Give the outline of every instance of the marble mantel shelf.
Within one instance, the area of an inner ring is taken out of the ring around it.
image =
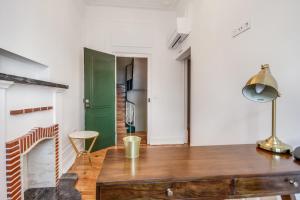
[[[0,80],[8,81],[12,81],[12,82],[21,84],[36,85],[51,87],[67,89],[70,87],[67,85],[61,84],[50,82],[34,79],[23,77],[12,75],[1,73],[0,74]]]

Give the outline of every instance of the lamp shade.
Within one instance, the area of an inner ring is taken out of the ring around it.
[[[270,72],[270,69],[268,64],[266,64],[261,66],[261,68],[260,72],[251,78],[246,84],[242,91],[243,95],[248,99],[252,101],[261,102],[268,102],[273,100],[279,97],[278,86],[277,82]]]

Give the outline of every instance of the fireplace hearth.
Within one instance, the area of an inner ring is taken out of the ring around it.
[[[81,194],[75,189],[75,185],[78,179],[78,175],[74,173],[66,173],[68,174],[63,174],[59,181],[59,183],[57,187],[37,188],[33,188],[29,189],[24,192],[24,199],[27,200],[46,200],[44,199],[51,200],[81,200]]]

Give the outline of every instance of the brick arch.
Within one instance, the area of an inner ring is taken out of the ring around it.
[[[6,143],[6,170],[7,192],[7,200],[21,200],[22,196],[21,173],[21,157],[30,151],[30,148],[34,148],[32,147],[45,139],[55,139],[55,175],[56,185],[58,184],[59,176],[59,138],[58,136],[59,132],[59,128],[58,124],[53,125],[53,126],[45,128],[36,128],[30,131],[29,133],[22,136]]]

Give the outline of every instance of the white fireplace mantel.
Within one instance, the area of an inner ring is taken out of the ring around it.
[[[8,81],[0,80],[0,89],[6,89],[10,87],[10,86],[14,84],[14,82],[12,81]]]
[[[5,179],[6,175],[6,172],[5,167],[6,169],[5,163],[6,159],[5,158],[5,145],[6,139],[5,135],[6,129],[5,116],[6,112],[6,101],[5,94],[6,96],[5,90],[9,88],[15,82],[9,81],[5,81],[1,80],[0,83],[0,125],[1,123],[0,130],[0,186],[1,184],[0,190],[0,194],[3,194],[0,196],[6,196],[6,183]]]
[[[59,126],[63,126],[63,122],[62,118],[63,114],[63,103],[64,99],[63,97],[67,90],[67,88],[53,87],[46,87],[48,86],[29,84],[30,85],[22,84],[17,82],[4,80],[0,80],[0,148],[0,198],[5,197],[7,193],[6,180],[6,155],[5,146],[6,142],[11,140],[18,136],[15,132],[12,136],[11,131],[9,124],[18,124],[18,127],[25,125],[32,126],[29,128],[36,128],[27,123],[31,120],[37,119],[46,115],[48,120],[41,124],[46,124],[41,127],[49,126],[55,124],[59,124]],[[49,111],[32,114],[28,114],[13,116],[9,113],[13,106],[8,107],[10,106],[13,100],[14,105],[18,105],[18,101],[22,104],[20,107],[16,106],[16,110],[20,108],[24,109],[29,108],[23,103],[25,98],[27,101],[33,99],[30,105],[39,106],[51,106],[54,108],[51,112]],[[29,127],[24,127],[25,132],[20,132],[20,134],[26,134]],[[17,97],[24,96],[24,99],[18,98],[13,98],[17,92]],[[39,101],[39,99],[42,95],[43,100]],[[61,149],[61,145],[59,142],[59,149]],[[61,174],[61,169],[59,169],[59,174]],[[26,96],[30,96],[31,97],[26,99]],[[42,104],[47,101],[46,105]],[[58,139],[61,141],[61,138]],[[61,151],[58,152],[61,154]],[[39,95],[41,91],[41,95]],[[14,93],[14,95],[10,94]],[[16,122],[13,120],[17,120]]]

